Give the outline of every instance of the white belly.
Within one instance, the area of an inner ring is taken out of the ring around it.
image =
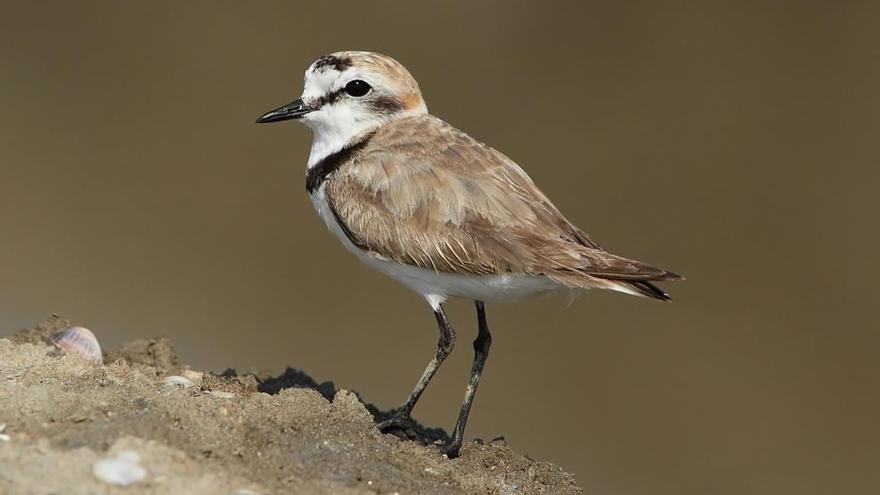
[[[403,284],[424,297],[434,306],[449,297],[458,297],[484,301],[502,302],[518,300],[560,289],[564,287],[547,278],[512,274],[479,276],[444,273],[424,268],[402,264],[362,250],[352,243],[338,223],[327,203],[323,185],[309,197],[318,214],[348,250],[356,255],[361,261]]]

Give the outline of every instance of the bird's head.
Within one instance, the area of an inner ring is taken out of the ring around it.
[[[405,67],[390,57],[376,53],[355,51],[343,51],[324,56],[312,63],[305,72],[303,92],[301,98],[262,115],[256,122],[264,123],[295,119],[303,122],[314,131],[316,143],[322,141],[347,143],[353,138],[397,118],[427,113],[427,109],[416,81]]]

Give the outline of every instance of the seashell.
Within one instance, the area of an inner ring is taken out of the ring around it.
[[[162,387],[176,387],[188,388],[194,386],[193,382],[183,376],[175,375],[165,377],[162,381]]]
[[[115,457],[102,459],[93,465],[93,473],[101,480],[110,484],[124,487],[142,480],[146,477],[146,470],[139,465],[140,457],[136,452],[130,451],[125,451]]]
[[[91,331],[83,327],[71,327],[53,335],[49,340],[57,347],[65,351],[79,356],[88,361],[98,364],[103,364],[102,353],[99,342]]]

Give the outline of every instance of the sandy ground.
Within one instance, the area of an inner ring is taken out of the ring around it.
[[[401,493],[557,494],[582,493],[571,476],[553,464],[533,461],[509,449],[502,440],[467,443],[458,459],[449,460],[433,447],[379,433],[375,427],[373,409],[352,392],[334,389],[332,383],[317,384],[305,374],[291,369],[279,377],[238,376],[230,370],[220,375],[195,371],[179,365],[171,343],[164,339],[136,341],[104,355],[105,365],[94,365],[50,345],[46,336],[70,324],[62,319],[52,319],[32,330],[20,332],[10,339],[0,339],[0,423],[6,425],[0,440],[0,493],[5,494],[183,494],[381,494]],[[133,453],[145,477],[124,488],[102,480],[93,472],[97,462]],[[162,378],[183,373],[196,384],[191,387],[162,386]]]

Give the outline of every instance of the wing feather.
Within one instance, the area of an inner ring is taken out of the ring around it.
[[[326,193],[331,207],[346,232],[355,244],[381,257],[441,272],[454,272],[481,275],[512,273],[545,276],[569,287],[606,287],[619,281],[619,286],[645,295],[660,290],[644,282],[680,278],[673,273],[607,252],[566,219],[518,166],[505,156],[434,117],[422,116],[401,120],[380,129],[365,148],[349,163],[340,168],[327,184]]]

